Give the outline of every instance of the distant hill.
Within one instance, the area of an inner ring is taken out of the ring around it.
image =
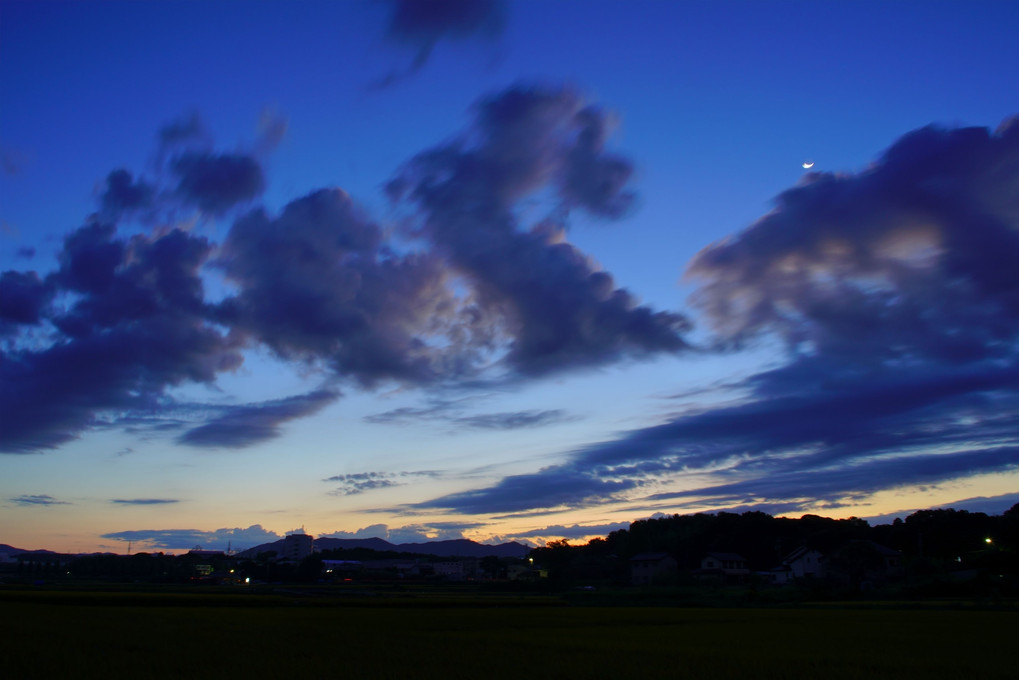
[[[523,544],[512,542],[495,545],[486,545],[467,539],[394,544],[380,538],[374,537],[363,539],[319,538],[314,540],[314,548],[319,551],[339,549],[364,548],[379,551],[393,551],[445,557],[472,557],[479,558],[488,556],[521,558],[527,555],[531,548]],[[239,558],[254,558],[260,553],[268,551],[282,552],[285,538],[274,542],[263,544],[238,553]]]
[[[41,549],[33,550],[28,550],[16,548],[7,544],[0,544],[0,553],[6,554],[12,556],[21,554],[42,555],[48,554],[55,555],[60,554],[53,551]]]

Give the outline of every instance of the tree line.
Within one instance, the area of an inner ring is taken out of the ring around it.
[[[571,545],[565,540],[551,542],[531,552],[534,560],[548,570],[551,580],[568,581],[605,579],[622,583],[628,580],[630,558],[642,553],[666,553],[674,559],[681,570],[695,570],[708,552],[737,553],[746,559],[750,570],[761,571],[780,565],[783,559],[798,547],[807,547],[829,556],[853,541],[867,541],[899,551],[914,574],[936,574],[967,569],[986,569],[1005,574],[1019,574],[1019,503],[1001,515],[950,509],[921,510],[891,523],[873,526],[861,518],[833,519],[809,514],[796,518],[775,517],[760,511],[662,516],[635,521],[628,527],[581,545]]]

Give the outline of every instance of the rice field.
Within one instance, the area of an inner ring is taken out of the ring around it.
[[[878,607],[722,608],[590,607],[567,606],[553,598],[503,597],[350,598],[223,594],[0,591],[0,673],[9,678],[204,678],[209,677],[406,678],[702,678],[835,679],[882,678],[1019,678],[1013,646],[1019,631],[1016,609],[984,610]]]

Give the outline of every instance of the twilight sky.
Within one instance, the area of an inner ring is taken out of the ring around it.
[[[774,514],[885,517],[948,504],[998,514],[1019,500],[1019,128],[1015,85],[1019,80],[1019,4],[1004,2],[714,2],[534,0],[65,2],[4,0],[0,14],[0,543],[68,551],[250,547],[302,526],[316,536],[530,541],[600,535],[655,513],[758,509]]]

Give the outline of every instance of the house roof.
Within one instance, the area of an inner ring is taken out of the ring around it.
[[[882,554],[886,556],[898,556],[901,554],[900,551],[881,545],[882,544],[873,543],[874,547]]]
[[[814,552],[823,557],[823,556],[820,552],[806,546],[800,546],[787,555],[782,561],[785,564],[793,562],[803,557],[810,552]]]

